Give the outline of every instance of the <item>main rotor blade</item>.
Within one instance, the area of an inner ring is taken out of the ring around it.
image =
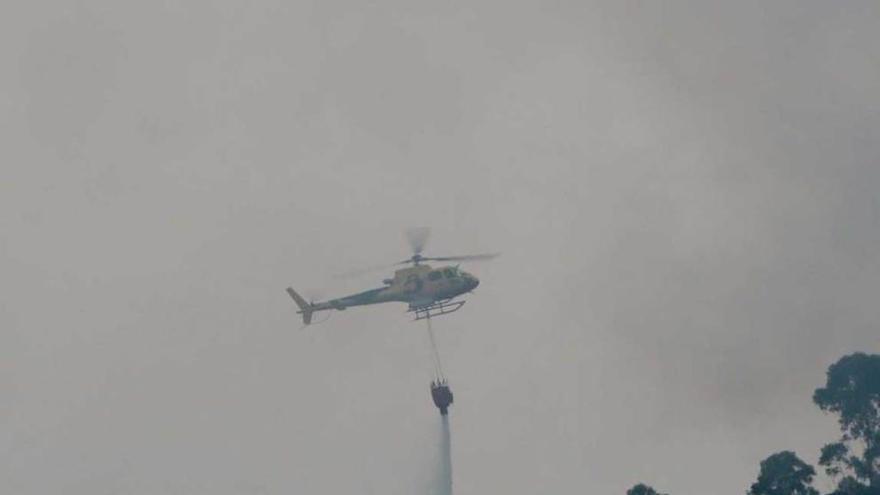
[[[499,256],[501,253],[484,253],[486,254],[466,255],[460,256],[438,257],[428,257],[422,258],[422,260],[429,261],[483,261],[493,259]]]
[[[423,251],[430,235],[430,229],[426,227],[418,227],[416,228],[410,228],[405,231],[405,234],[412,250],[413,254],[418,255]]]

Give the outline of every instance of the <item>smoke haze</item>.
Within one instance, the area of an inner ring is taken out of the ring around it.
[[[445,372],[455,389],[455,488],[463,493],[621,493],[640,480],[671,494],[740,495],[756,477],[760,458],[786,448],[814,463],[821,445],[836,437],[836,424],[809,401],[829,364],[851,351],[877,352],[880,227],[880,5],[875,1],[508,1],[434,2],[277,1],[85,2],[4,2],[0,9],[0,162],[0,493],[147,494],[412,493],[436,454],[436,412],[427,393],[432,359],[422,325],[409,323],[400,304],[350,309],[304,331],[284,287],[329,297],[380,285],[387,273],[343,283],[332,274],[407,258],[403,229],[427,224],[434,230],[425,255],[502,251],[493,262],[464,266],[482,281],[462,311],[434,322]]]

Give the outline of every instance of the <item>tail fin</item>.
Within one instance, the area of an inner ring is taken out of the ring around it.
[[[292,288],[288,287],[286,290],[291,297],[296,303],[301,310],[296,313],[302,314],[303,321],[306,326],[311,323],[313,310],[311,305],[296,292]]]

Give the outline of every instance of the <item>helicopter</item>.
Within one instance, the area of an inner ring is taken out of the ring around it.
[[[349,307],[392,302],[401,302],[408,303],[408,313],[414,313],[414,320],[426,319],[455,312],[465,304],[465,300],[454,300],[459,296],[473,291],[480,283],[478,278],[454,265],[446,265],[435,268],[424,263],[428,261],[449,262],[476,261],[488,260],[497,257],[500,253],[493,253],[457,256],[431,257],[421,256],[430,233],[426,227],[405,231],[413,256],[390,266],[411,265],[396,270],[393,277],[382,280],[385,286],[322,302],[308,302],[292,288],[288,287],[286,291],[298,306],[304,325],[310,325],[315,312],[330,310],[344,310]]]

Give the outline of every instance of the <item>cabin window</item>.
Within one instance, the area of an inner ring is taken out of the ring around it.
[[[440,279],[442,275],[440,271],[433,271],[428,274],[428,279],[432,281],[434,281]]]
[[[448,268],[444,270],[444,274],[445,274],[447,278],[455,278],[456,276],[456,274],[454,270],[450,268]]]

